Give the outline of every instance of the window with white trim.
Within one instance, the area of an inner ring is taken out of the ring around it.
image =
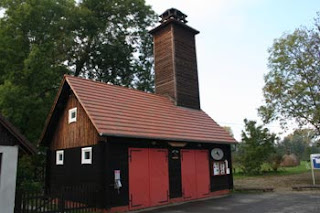
[[[92,147],[87,147],[80,149],[82,150],[81,153],[81,164],[92,164]]]
[[[68,123],[70,124],[71,123],[76,122],[77,118],[77,108],[75,107],[76,108],[69,109]]]
[[[57,150],[56,153],[56,165],[63,165],[64,163],[64,151],[62,150]]]

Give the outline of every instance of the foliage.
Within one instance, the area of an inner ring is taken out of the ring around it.
[[[280,120],[283,125],[286,125],[288,119],[295,119],[301,126],[310,125],[316,129],[318,136],[320,136],[320,54],[319,56],[320,48],[320,13],[315,21],[314,28],[310,29],[303,28],[297,29],[292,34],[285,34],[280,38],[275,40],[272,47],[269,50],[269,60],[268,64],[270,71],[265,77],[264,95],[265,99],[265,105],[260,107],[259,112],[265,122],[269,122],[273,120]]]
[[[125,86],[136,87],[143,90],[152,91],[152,76],[150,73],[153,63],[152,58],[152,44],[151,37],[148,33],[148,27],[155,22],[156,16],[149,6],[146,6],[144,0],[111,0],[107,1],[99,0],[83,0],[77,8],[78,13],[76,15],[82,18],[75,18],[75,29],[74,33],[77,39],[73,39],[73,44],[69,53],[68,64],[75,76],[81,75],[90,78]]]
[[[277,153],[281,154],[281,155],[294,153],[299,159],[304,160],[309,160],[310,156],[310,154],[320,152],[320,148],[316,147],[317,141],[315,137],[316,133],[314,130],[310,129],[300,129],[302,130],[297,130],[287,136],[281,141],[277,145]]]
[[[29,191],[39,191],[44,188],[44,183],[45,161],[45,155],[42,153],[38,153],[37,155],[31,156],[24,155],[20,157],[19,158],[18,164],[17,179],[17,188],[18,190]]]
[[[72,0],[2,0],[0,4],[5,10],[5,16],[0,18],[0,112],[19,128],[24,135],[32,142],[36,142],[39,137],[46,117],[49,111],[63,75],[70,74],[148,91],[153,91],[152,54],[152,41],[147,32],[148,27],[154,23],[156,19],[155,13],[146,5],[144,0],[84,0],[78,3]]]
[[[267,161],[271,167],[274,172],[277,172],[279,168],[282,161],[283,155],[282,155],[278,153],[272,153],[267,160]]]
[[[234,137],[233,131],[232,131],[231,127],[227,126],[223,126],[223,129],[228,132],[231,137]]]
[[[255,121],[249,121],[246,119],[244,120],[245,126],[245,131],[242,131],[242,141],[239,147],[239,162],[244,172],[248,174],[256,174],[260,172],[261,166],[268,158],[274,151],[274,144],[276,140],[276,136],[270,133],[268,129],[263,127],[259,125],[257,126]]]

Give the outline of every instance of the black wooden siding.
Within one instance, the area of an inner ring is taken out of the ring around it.
[[[2,172],[1,173],[2,169],[1,171],[2,161],[2,153],[0,153],[0,181],[1,179],[1,174]]]
[[[228,160],[228,162],[230,170],[230,175],[214,176],[212,174],[212,170],[211,166],[213,162],[213,160],[211,156],[210,157],[210,163],[209,161],[210,166],[211,184],[211,191],[217,191],[225,189],[233,189],[233,177],[232,173],[231,150],[231,146],[229,145],[222,145],[218,144],[211,147],[209,151],[209,155],[212,148],[221,148],[224,152],[224,156],[222,160],[222,161],[227,160]]]
[[[107,161],[106,168],[107,174],[104,180],[106,183],[106,199],[105,201],[106,207],[119,206],[123,206],[128,205],[129,201],[128,195],[129,193],[129,189],[128,185],[129,181],[128,172],[128,146],[124,144],[120,143],[111,143],[108,141],[106,145],[107,156]],[[114,187],[114,170],[120,170],[120,174],[122,186],[119,192]]]
[[[123,138],[111,137],[107,139],[106,146],[107,166],[105,170],[109,172],[105,178],[107,187],[106,203],[107,207],[120,206],[129,205],[129,179],[128,175],[129,171],[128,164],[128,147],[145,148],[167,148],[169,153],[169,182],[170,198],[175,198],[182,197],[181,168],[181,163],[180,159],[172,159],[172,150],[178,150],[180,155],[181,148],[170,147],[165,141],[158,141],[153,145],[151,140]],[[218,176],[212,176],[212,159],[209,155],[210,176],[211,188],[212,192],[225,189],[232,189],[233,185],[232,172],[230,175]],[[183,149],[208,149],[210,154],[211,149],[218,147],[224,151],[224,158],[221,160],[228,160],[230,168],[231,164],[231,150],[230,145],[218,144],[209,144],[189,143]],[[122,187],[119,193],[114,187],[114,170],[121,170],[121,177]]]
[[[104,208],[129,205],[129,180],[128,147],[145,148],[167,148],[169,153],[169,180],[170,198],[175,198],[182,197],[181,170],[181,166],[180,155],[178,159],[172,159],[172,151],[177,149],[180,153],[181,148],[170,147],[166,141],[158,141],[153,145],[151,140],[136,139],[124,138],[108,137],[106,142],[99,142],[99,144],[93,146],[93,157],[91,165],[81,165],[81,147],[77,148],[72,148],[64,150],[64,165],[56,165],[56,152],[50,152],[50,171],[47,177],[50,187],[69,186],[92,184],[99,185],[104,192],[101,197]],[[212,159],[210,155],[209,159],[211,188],[212,193],[214,191],[233,188],[232,175],[218,176],[212,176]],[[206,144],[190,143],[182,149],[208,149],[210,154],[211,149],[218,147],[224,150],[225,156],[223,160],[227,159],[231,167],[231,152],[230,145],[214,144]],[[114,170],[120,170],[122,187],[119,192],[114,187]]]
[[[92,146],[92,164],[81,164],[81,148],[84,147],[65,149],[64,152],[64,165],[56,165],[56,151],[50,151],[50,168],[47,174],[47,178],[48,184],[51,189],[60,187],[64,187],[84,185],[90,185],[101,186],[102,184],[103,171],[102,166],[104,161],[105,161],[103,153],[103,143],[96,145]]]
[[[169,149],[169,182],[170,198],[173,198],[182,197],[182,187],[181,170],[181,166],[180,149],[179,149],[171,147]],[[178,159],[173,159],[173,151],[177,151],[179,152]]]
[[[5,127],[0,124],[0,145],[3,145],[12,146],[16,144],[18,144],[18,140],[13,136],[12,135]]]

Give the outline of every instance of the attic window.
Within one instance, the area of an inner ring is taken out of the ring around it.
[[[86,148],[82,148],[81,155],[81,164],[92,164],[92,147],[84,147]]]
[[[69,124],[75,122],[76,122],[77,118],[77,108],[76,107],[69,110],[69,119],[68,117]]]
[[[63,165],[64,161],[64,151],[63,150],[59,150],[57,151],[56,152],[56,165]]]

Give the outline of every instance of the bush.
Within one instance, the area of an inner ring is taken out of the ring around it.
[[[275,154],[271,154],[268,159],[268,162],[273,171],[276,172],[278,171],[278,167],[279,168],[282,161],[282,155],[278,153],[273,153]]]
[[[241,165],[243,172],[247,174],[258,174],[261,170],[261,166],[275,150],[274,145],[276,138],[274,134],[269,133],[268,129],[261,126],[256,126],[256,121],[249,121],[245,118],[245,131],[242,131],[242,142],[239,147],[239,162]]]

